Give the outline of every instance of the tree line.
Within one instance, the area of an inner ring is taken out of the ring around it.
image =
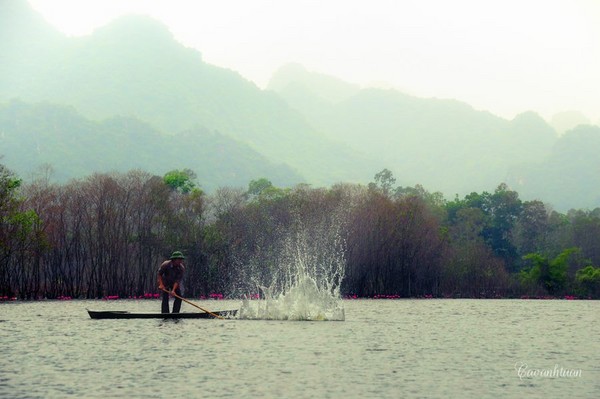
[[[487,298],[533,296],[600,298],[600,245],[600,210],[571,210],[565,214],[554,211],[540,201],[525,201],[503,183],[492,192],[473,193],[447,201],[441,193],[429,192],[422,187],[397,187],[390,171],[383,169],[369,185],[337,184],[325,189],[302,184],[291,188],[277,188],[264,178],[249,182],[248,189],[223,187],[208,195],[198,187],[193,170],[174,170],[161,177],[137,170],[126,173],[96,174],[64,184],[51,184],[47,174],[27,184],[0,163],[0,297],[28,299],[68,297],[80,298],[131,297],[156,292],[156,272],[159,264],[174,250],[182,250],[186,257],[185,296],[195,297],[217,293],[236,298],[255,289],[250,282],[269,280],[278,274],[277,255],[283,232],[303,227],[335,228],[343,247],[345,274],[341,278],[341,294],[362,297],[386,296],[417,297],[421,296]],[[313,229],[311,239],[318,243],[321,239],[319,229]]]

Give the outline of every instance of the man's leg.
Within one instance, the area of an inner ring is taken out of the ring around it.
[[[181,308],[182,300],[179,298],[175,297],[174,303],[173,306],[173,313],[179,313]],[[175,293],[180,297],[182,296],[180,288],[178,287],[176,291],[175,289]]]
[[[169,313],[169,295],[167,292],[163,292],[162,296],[161,313]]]

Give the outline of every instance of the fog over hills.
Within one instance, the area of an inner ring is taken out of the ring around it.
[[[30,35],[11,35],[12,40],[0,42],[0,51],[8,42],[12,48],[20,48],[15,43],[22,39],[48,49],[42,55],[32,52],[13,57],[2,67],[0,79],[0,102],[16,98],[33,103],[41,101],[72,106],[86,118],[98,121],[118,115],[138,118],[164,134],[173,135],[186,130],[198,128],[216,132],[241,142],[276,164],[286,164],[313,184],[328,184],[339,181],[359,181],[367,179],[377,172],[378,165],[353,152],[342,143],[334,143],[317,133],[298,112],[292,109],[277,95],[261,90],[235,72],[204,63],[199,52],[185,47],[174,40],[168,30],[158,22],[145,16],[128,16],[119,19],[87,36],[79,38],[63,38],[51,47],[45,47],[46,36],[42,29],[30,29]],[[29,27],[30,14],[20,9],[11,16],[11,9],[2,5],[1,22],[8,32],[19,32]],[[156,155],[160,155],[161,149],[158,145],[153,148]],[[225,181],[221,185],[232,184]]]
[[[525,112],[510,121],[472,108],[469,104],[449,99],[419,98],[389,89],[362,88],[330,76],[307,71],[300,65],[286,65],[274,74],[267,90],[261,90],[236,72],[203,62],[201,53],[177,43],[164,25],[148,17],[125,16],[85,37],[68,38],[55,31],[23,1],[0,2],[0,96],[0,155],[5,155],[1,162],[25,176],[43,163],[51,163],[59,180],[83,176],[94,171],[141,169],[160,174],[175,168],[189,168],[197,172],[202,187],[210,190],[220,186],[245,186],[252,179],[266,177],[282,187],[304,182],[315,185],[327,185],[339,182],[368,183],[383,167],[391,170],[401,186],[420,184],[430,191],[441,191],[449,198],[475,191],[492,191],[500,182],[506,182],[525,199],[540,199],[559,209],[600,206],[600,169],[596,155],[600,149],[600,128],[584,124],[571,130],[573,124],[587,121],[575,113],[561,116],[550,125],[535,113]]]
[[[190,129],[174,135],[166,135],[137,118],[117,116],[98,122],[84,118],[71,107],[42,103],[33,105],[17,101],[13,101],[6,105],[0,105],[0,138],[1,148],[6,151],[1,162],[9,166],[26,178],[41,172],[40,167],[52,166],[55,180],[65,181],[71,178],[88,176],[96,172],[127,171],[133,169],[141,169],[161,176],[169,170],[190,168],[196,173],[201,187],[209,191],[224,185],[243,187],[258,176],[269,176],[274,184],[283,185],[302,183],[304,179],[287,165],[274,163],[245,144],[218,133],[201,128]]]

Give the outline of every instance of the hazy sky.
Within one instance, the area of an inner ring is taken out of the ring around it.
[[[455,98],[509,119],[526,110],[534,110],[547,119],[559,111],[578,110],[600,124],[600,0],[317,0],[30,0],[31,5],[43,14],[48,21],[70,36],[87,34],[118,16],[127,13],[147,14],[165,23],[179,41],[200,51],[206,62],[234,70],[264,88],[273,72],[285,63],[296,61],[312,71],[333,75],[363,86],[385,84],[421,97]]]

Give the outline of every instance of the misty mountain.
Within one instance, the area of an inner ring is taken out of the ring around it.
[[[323,107],[327,107],[333,104],[340,102],[349,98],[356,94],[361,90],[360,86],[352,84],[331,76],[314,72],[309,72],[301,65],[296,63],[292,63],[283,66],[276,71],[271,78],[268,85],[268,89],[284,95],[285,99],[296,108],[305,111],[309,110],[308,114],[319,113]]]
[[[6,157],[1,161],[20,174],[30,173],[41,163],[52,163],[58,178],[76,177],[98,171],[140,168],[159,174],[175,168],[190,168],[196,172],[203,188],[232,185],[245,186],[250,180],[265,176],[278,185],[287,186],[302,181],[323,186],[341,181],[367,183],[383,168],[391,169],[400,186],[421,185],[450,197],[476,191],[492,191],[500,182],[508,182],[525,199],[540,199],[560,209],[598,206],[600,186],[594,183],[597,174],[598,132],[589,126],[578,128],[559,138],[555,130],[534,112],[525,112],[509,121],[456,100],[414,97],[395,90],[364,89],[331,76],[309,72],[299,65],[286,65],[274,75],[267,90],[261,90],[234,71],[204,63],[200,52],[177,43],[164,25],[143,15],[123,17],[85,37],[67,38],[51,27],[23,1],[0,1],[0,101],[2,120],[0,127],[0,154]],[[568,117],[569,121],[557,120],[568,130],[578,118]]]
[[[566,133],[559,138],[555,129],[534,112],[524,112],[510,121],[485,112],[475,110],[467,104],[453,100],[427,99],[406,95],[395,90],[361,89],[352,85],[343,85],[338,79],[309,71],[298,65],[290,65],[282,68],[275,74],[269,86],[304,115],[313,126],[333,140],[343,141],[355,149],[364,151],[369,156],[378,158],[392,171],[401,185],[423,184],[429,189],[442,191],[448,196],[483,190],[491,191],[500,182],[506,182],[526,200],[539,199],[563,211],[573,208],[597,208],[600,201],[600,128],[582,125],[570,131],[572,126],[588,122],[579,112],[568,112],[557,115],[552,124]]]
[[[246,145],[235,141],[217,132],[211,132],[201,128],[192,129],[173,135],[167,135],[132,117],[115,117],[99,122],[84,118],[73,108],[47,104],[32,105],[13,100],[10,104],[0,106],[0,147],[5,153],[1,162],[20,172],[26,178],[40,172],[39,166],[51,165],[54,171],[54,177],[62,181],[72,178],[87,176],[97,172],[125,172],[135,168],[162,176],[169,170],[189,168],[196,172],[200,186],[207,191],[226,185],[244,187],[253,179],[268,175],[275,185],[285,185],[303,182],[303,178],[286,165],[276,165]]]
[[[23,1],[20,7],[0,3],[0,24],[12,39],[0,41],[0,53],[5,54],[9,50],[16,55],[7,59],[0,69],[0,102],[17,98],[30,103],[47,102],[72,106],[86,118],[99,121],[118,115],[137,118],[158,130],[173,135],[186,130],[198,128],[217,132],[247,145],[275,164],[287,164],[313,184],[327,184],[338,181],[360,181],[372,177],[380,166],[341,144],[333,142],[315,131],[300,114],[274,93],[261,90],[235,72],[204,63],[198,51],[183,46],[175,40],[164,25],[146,16],[129,16],[118,19],[88,36],[76,38],[54,37],[51,46],[46,46],[48,28]],[[43,50],[17,52],[24,47]],[[28,32],[16,35],[11,32]]]
[[[364,151],[367,155],[379,159],[396,174],[398,181],[405,185],[421,184],[449,194],[488,189],[506,178],[508,165],[529,161],[540,161],[549,154],[556,139],[556,133],[542,118],[531,112],[520,115],[511,122],[486,112],[477,111],[467,104],[453,100],[427,99],[406,95],[395,90],[373,89],[360,89],[340,85],[334,77],[331,84],[323,84],[327,77],[309,72],[297,66],[283,68],[275,74],[270,88],[277,91],[289,104],[302,113],[313,126],[333,140],[343,141],[355,149]],[[331,93],[331,88],[338,88],[337,96]]]
[[[550,122],[552,126],[557,132],[560,135],[580,125],[590,125],[592,124],[589,118],[588,118],[579,111],[565,111],[553,115]]]
[[[54,56],[59,48],[63,45],[65,40],[64,36],[48,25],[40,15],[33,12],[26,1],[16,0],[18,1],[0,1],[0,92],[3,98],[11,94],[27,92],[45,79],[44,68],[40,68],[40,63],[48,65],[54,62]]]
[[[587,125],[580,125],[574,129],[567,132],[558,139],[549,155],[540,162],[517,165],[511,169],[507,183],[511,184],[518,192],[527,197],[536,197],[546,199],[552,199],[552,203],[559,209],[580,208],[593,209],[600,206],[600,145],[600,127]]]

